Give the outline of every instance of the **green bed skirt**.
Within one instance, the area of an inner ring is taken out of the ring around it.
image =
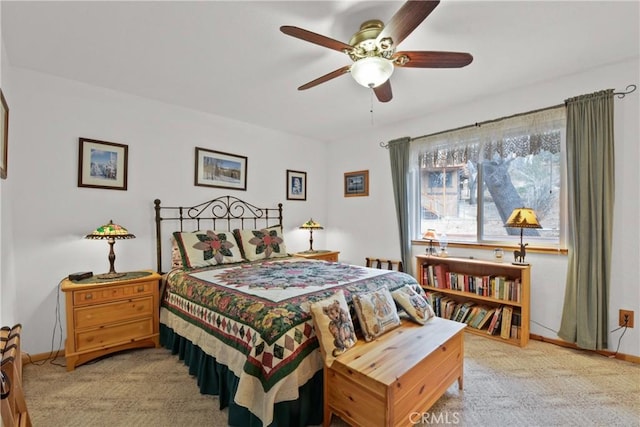
[[[244,407],[235,404],[234,397],[238,383],[238,378],[224,365],[217,363],[215,358],[206,354],[196,345],[175,333],[172,329],[160,323],[160,341],[163,346],[168,349],[189,367],[189,374],[195,377],[201,393],[219,396],[220,409],[228,408],[228,425],[240,427],[263,427],[261,420]],[[304,385],[299,388],[299,399],[295,401],[278,402],[274,408],[274,420],[269,427],[288,427],[314,425],[322,424],[323,411],[322,410],[323,386],[322,369]]]

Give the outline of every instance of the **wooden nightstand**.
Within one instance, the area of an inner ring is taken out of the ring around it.
[[[61,290],[66,293],[66,311],[67,333],[65,352],[67,371],[72,371],[77,366],[99,357],[115,352],[127,349],[146,347],[159,347],[159,282],[162,276],[152,271],[127,272],[121,279],[101,280],[94,277],[77,281],[66,279],[61,282]]]
[[[305,252],[295,253],[294,256],[307,258],[308,259],[313,259],[329,261],[334,262],[338,262],[338,256],[340,252],[338,251],[320,250],[310,252]]]

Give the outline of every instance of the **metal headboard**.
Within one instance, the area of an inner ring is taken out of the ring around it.
[[[233,229],[262,228],[283,224],[282,203],[278,203],[277,208],[261,208],[232,196],[224,196],[189,207],[169,207],[161,206],[160,199],[154,199],[155,211],[157,271],[162,273],[162,229],[161,225],[163,221],[170,221],[179,223],[173,231],[220,230],[232,231]]]

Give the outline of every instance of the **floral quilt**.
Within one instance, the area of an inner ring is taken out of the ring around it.
[[[311,302],[321,300],[342,289],[349,304],[354,293],[376,290],[385,285],[392,291],[408,284],[416,284],[416,280],[408,274],[345,264],[297,258],[279,258],[279,259],[202,268],[191,270],[174,270],[168,275],[161,313],[161,322],[172,328],[181,330],[206,351],[230,367],[240,379],[239,392],[244,380],[252,384],[246,391],[250,395],[258,391],[249,389],[259,385],[263,393],[273,396],[274,401],[287,400],[292,391],[271,390],[281,382],[297,388],[309,378],[292,381],[286,377],[295,372],[312,354],[315,362],[306,364],[307,377],[323,367],[318,357],[318,345],[309,308]],[[248,408],[260,417],[261,408]]]

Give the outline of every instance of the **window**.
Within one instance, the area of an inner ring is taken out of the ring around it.
[[[507,228],[503,225],[514,208],[526,206],[534,209],[543,229],[524,229],[528,241],[540,246],[559,246],[562,242],[562,210],[564,159],[565,107],[560,107],[523,114],[478,125],[418,138],[411,142],[413,173],[420,215],[416,219],[415,234],[431,229],[446,235],[449,241],[476,242],[507,242],[519,239],[520,229]]]

